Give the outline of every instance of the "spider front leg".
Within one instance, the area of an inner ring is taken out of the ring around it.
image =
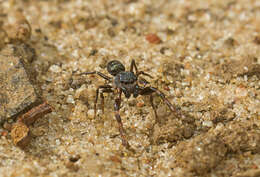
[[[156,122],[159,123],[160,123],[157,113],[156,108],[153,102],[153,96],[154,95],[150,94],[150,103],[154,111],[154,112],[156,118]]]
[[[150,95],[155,92],[164,102],[175,115],[176,113],[176,116],[181,117],[180,113],[169,101],[161,91],[156,88],[152,87],[145,87],[141,89],[140,95]],[[150,98],[153,109],[155,110],[152,101],[152,99]]]
[[[134,59],[132,59],[130,67],[130,70],[132,73],[134,68],[137,74],[138,72],[138,70]]]
[[[131,62],[130,69],[130,70],[132,73],[134,68],[135,69],[137,77],[140,75],[144,75],[149,77],[152,78],[154,78],[152,76],[147,73],[146,73],[142,71],[138,71],[138,69],[136,65],[134,58]]]
[[[120,135],[122,140],[122,144],[127,148],[128,148],[129,150],[130,146],[126,138],[125,133],[122,122],[119,112],[121,103],[121,96],[122,92],[120,89],[118,97],[115,100],[114,107],[115,113],[115,117],[117,121],[119,128]]]
[[[97,71],[92,71],[94,72],[84,72],[79,74],[82,75],[87,75],[92,74],[96,74],[105,79],[106,80],[110,81],[111,83],[112,79],[113,78],[109,78],[111,77],[105,75],[105,74],[102,73]]]
[[[102,89],[104,90],[100,93],[102,101],[101,99],[101,103],[102,111],[104,114],[104,97],[103,92],[113,92],[112,87],[113,86],[107,85],[101,85],[103,86],[99,86],[96,90],[96,95],[94,105],[94,118],[96,118],[96,112],[97,112],[96,110],[99,93],[99,90]]]

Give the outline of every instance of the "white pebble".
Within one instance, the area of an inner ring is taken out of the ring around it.
[[[68,95],[67,99],[67,103],[75,104],[73,103],[75,103],[74,99],[72,95]]]
[[[211,127],[213,126],[213,122],[211,121],[203,121],[202,125],[204,126]]]
[[[53,65],[48,69],[52,72],[57,73],[61,72],[61,68],[57,65]]]
[[[94,109],[89,109],[87,113],[89,117],[93,118],[94,116]]]

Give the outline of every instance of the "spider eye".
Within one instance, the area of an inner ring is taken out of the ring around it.
[[[111,75],[115,76],[120,72],[125,71],[125,69],[124,65],[120,62],[116,60],[114,60],[110,61],[107,65],[107,70]]]

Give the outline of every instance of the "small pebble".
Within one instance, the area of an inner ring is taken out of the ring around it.
[[[146,36],[146,40],[150,43],[154,44],[158,44],[161,43],[161,39],[155,34],[147,34]]]
[[[13,17],[13,19],[14,19],[11,25],[6,30],[10,39],[12,39],[13,42],[20,41],[25,42],[29,40],[31,36],[31,27],[28,21],[25,16],[24,16],[22,12],[18,11],[16,11],[9,15]],[[10,28],[12,29],[9,29]]]
[[[76,162],[81,158],[80,155],[76,154],[78,155],[74,155],[70,157],[69,156],[69,161],[72,162]]]
[[[89,117],[93,118],[94,116],[94,109],[89,109],[87,114],[88,114]]]
[[[110,156],[110,160],[116,163],[122,163],[121,159],[119,157],[115,156]]]
[[[203,126],[212,127],[213,126],[213,122],[211,121],[203,121],[202,125],[203,123]]]
[[[52,65],[49,69],[50,71],[56,73],[60,73],[61,72],[61,68],[57,65]]]
[[[7,136],[8,134],[8,132],[6,131],[2,131],[0,134],[2,136]]]
[[[170,91],[170,89],[167,85],[166,87],[165,85],[164,90],[169,91]]]
[[[137,107],[143,107],[144,106],[144,102],[138,102],[137,105]]]
[[[75,103],[74,99],[72,95],[68,95],[67,100],[66,99],[67,103],[75,104]]]

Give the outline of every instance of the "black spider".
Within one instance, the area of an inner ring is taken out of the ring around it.
[[[131,147],[126,139],[121,118],[119,113],[121,101],[121,96],[123,92],[125,96],[128,99],[132,94],[135,98],[139,95],[150,95],[150,102],[155,114],[156,120],[158,123],[158,118],[155,106],[154,107],[152,92],[158,94],[164,102],[170,109],[172,112],[177,113],[177,111],[171,103],[167,100],[165,96],[162,92],[155,88],[150,86],[146,86],[149,82],[144,79],[138,80],[140,75],[144,75],[152,78],[152,76],[142,71],[138,71],[137,67],[134,60],[131,61],[130,71],[125,71],[125,67],[121,62],[116,60],[111,60],[107,65],[107,71],[114,77],[112,78],[100,72],[95,71],[91,72],[85,72],[80,74],[97,74],[108,81],[108,84],[99,86],[96,91],[96,96],[94,106],[94,117],[96,117],[96,107],[98,99],[100,89],[103,89],[100,93],[102,110],[104,113],[104,97],[103,92],[112,92],[116,91],[116,96],[114,105],[115,117],[119,125],[119,130],[122,140],[123,145],[127,147]],[[145,85],[143,86],[138,85],[138,81],[143,83]],[[135,74],[134,70],[135,68]]]

